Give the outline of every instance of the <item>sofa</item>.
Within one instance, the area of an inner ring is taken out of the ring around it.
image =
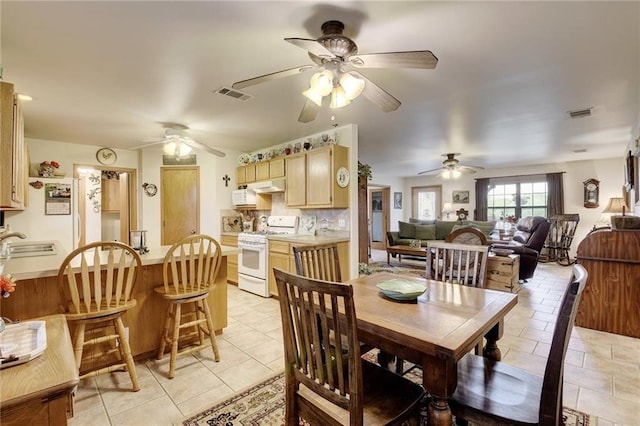
[[[508,242],[497,242],[492,244],[492,248],[507,249],[511,249],[516,254],[520,254],[519,279],[525,281],[533,277],[538,261],[540,254],[548,235],[550,227],[550,222],[544,217],[531,216],[521,218],[518,222],[512,240]]]
[[[388,246],[401,245],[405,245],[409,246],[412,240],[421,240],[421,246],[426,246],[428,241],[435,240],[445,241],[448,235],[452,232],[464,227],[472,227],[479,230],[488,237],[494,229],[495,225],[495,221],[480,221],[464,220],[460,221],[424,220],[410,218],[409,222],[399,221],[398,231],[387,231],[387,238]]]

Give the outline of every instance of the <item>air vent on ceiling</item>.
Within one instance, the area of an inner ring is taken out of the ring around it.
[[[214,92],[215,93],[235,99],[243,101],[247,101],[254,97],[253,95],[233,89],[226,87],[222,87]]]
[[[592,107],[578,110],[568,111],[568,114],[571,119],[588,117],[592,115],[593,108]]]

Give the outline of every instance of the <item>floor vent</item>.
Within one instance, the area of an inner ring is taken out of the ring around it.
[[[593,108],[587,108],[585,109],[569,111],[568,110],[568,114],[571,119],[578,118],[588,117],[592,115]]]
[[[253,98],[253,95],[233,89],[226,87],[221,87],[220,89],[216,89],[214,93],[233,98],[234,99],[243,101],[247,101]]]

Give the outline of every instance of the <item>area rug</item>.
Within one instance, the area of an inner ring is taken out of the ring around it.
[[[388,272],[396,274],[414,276],[424,278],[426,277],[425,270],[425,264],[424,260],[420,261],[421,260],[404,259],[400,262],[396,259],[391,259],[390,265],[385,261],[371,262],[367,265],[360,265],[360,271],[361,275],[365,274],[367,275],[379,272]]]
[[[185,420],[183,426],[282,426],[284,422],[284,395],[285,389],[284,372],[277,374],[262,382],[237,394],[226,400],[200,413]],[[566,426],[590,426],[590,415],[565,407],[563,411]],[[407,377],[419,383],[423,380],[419,369],[414,369]],[[369,352],[366,357],[372,359],[376,357]],[[300,425],[307,425],[301,421]],[[426,424],[425,420],[420,424]]]

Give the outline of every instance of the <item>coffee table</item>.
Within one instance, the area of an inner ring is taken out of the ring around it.
[[[388,246],[386,250],[387,252],[387,263],[390,264],[390,254],[398,254],[398,261],[401,262],[401,258],[402,254],[417,257],[421,257],[426,259],[426,247],[414,248],[409,246],[403,245],[396,245],[392,246]]]

